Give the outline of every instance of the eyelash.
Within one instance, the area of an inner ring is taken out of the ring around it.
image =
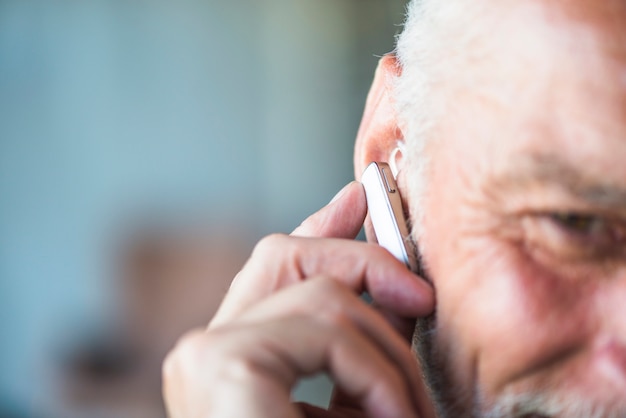
[[[554,213],[549,215],[552,221],[564,229],[576,234],[587,235],[600,232],[607,228],[607,222],[604,218],[592,215],[573,213]]]

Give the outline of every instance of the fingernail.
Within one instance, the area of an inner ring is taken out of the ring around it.
[[[340,190],[332,199],[329,203],[330,204],[331,204],[343,197],[346,193],[348,188],[355,182],[353,181]]]

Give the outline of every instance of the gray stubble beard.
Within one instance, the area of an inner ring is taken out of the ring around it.
[[[475,403],[476,398],[472,392],[462,387],[455,378],[448,352],[443,349],[443,344],[438,338],[442,336],[438,333],[436,313],[426,318],[418,318],[416,322],[412,347],[420,362],[422,373],[438,414],[438,418],[479,418],[481,414],[477,413],[478,407]]]

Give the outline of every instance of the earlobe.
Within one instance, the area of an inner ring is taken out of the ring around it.
[[[395,107],[393,91],[395,81],[401,74],[401,68],[396,58],[393,54],[383,56],[379,63],[373,83],[368,96],[361,125],[357,137],[354,156],[355,173],[356,179],[360,179],[361,174],[370,162],[377,161],[391,163],[391,158],[396,159],[399,153],[395,151],[399,143],[403,143],[403,133],[399,126]],[[394,165],[399,168],[397,160]],[[404,154],[400,152],[400,157]]]

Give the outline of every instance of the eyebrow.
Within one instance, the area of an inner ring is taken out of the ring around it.
[[[497,188],[512,189],[527,189],[538,184],[556,187],[570,195],[591,205],[622,210],[626,209],[626,183],[622,186],[613,183],[605,179],[587,174],[560,156],[552,154],[534,154],[530,153],[522,155],[513,162],[503,171],[496,173],[489,184]]]

